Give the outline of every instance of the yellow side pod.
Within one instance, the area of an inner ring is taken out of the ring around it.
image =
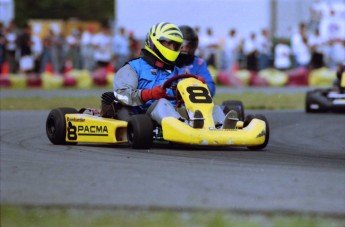
[[[127,142],[127,122],[119,120],[98,117],[98,116],[89,115],[81,114],[65,114],[66,130],[66,142],[79,142],[102,143],[118,143]]]

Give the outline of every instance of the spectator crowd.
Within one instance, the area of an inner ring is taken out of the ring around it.
[[[51,29],[48,34],[42,38],[37,34],[33,33],[31,26],[28,25],[18,30],[13,21],[5,28],[3,24],[0,24],[0,70],[6,65],[10,74],[25,73],[43,73],[47,68],[55,73],[59,74],[63,73],[68,68],[79,69],[94,70],[100,67],[105,67],[111,64],[116,68],[120,68],[125,62],[139,56],[140,48],[139,40],[136,40],[133,33],[128,33],[124,27],[120,27],[117,32],[113,33],[109,26],[103,25],[98,33],[91,26],[86,29],[74,29],[69,35],[65,36]]]
[[[196,54],[205,59],[208,65],[214,67],[218,70],[230,70],[234,68],[247,69],[253,72],[272,67],[282,71],[298,67],[318,68],[324,66],[333,69],[345,61],[345,2],[331,4],[324,0],[315,0],[310,7],[310,20],[299,24],[295,28],[291,28],[291,37],[287,39],[274,39],[271,35],[269,30],[265,28],[260,31],[254,31],[247,37],[239,37],[239,28],[233,27],[221,38],[215,36],[211,27],[207,28],[205,34],[201,32],[199,27],[195,27],[195,31],[199,34],[199,47]],[[43,38],[33,32],[29,25],[18,29],[13,21],[7,27],[0,23],[0,69],[8,68],[8,72],[12,74],[23,73],[42,73],[50,67],[52,71],[59,74],[64,73],[66,68],[83,69],[92,71],[100,67],[105,67],[110,64],[117,70],[128,60],[138,57],[142,46],[140,41],[136,39],[133,32],[129,32],[125,27],[120,27],[114,30],[105,24],[98,32],[92,26],[85,29],[76,29],[66,36],[52,30]]]
[[[318,68],[324,66],[333,69],[345,61],[345,2],[335,1],[315,0],[310,7],[310,17],[309,21],[302,22],[295,27],[290,29],[290,38],[281,39],[273,38],[267,28],[257,32],[253,31],[248,37],[239,37],[237,28],[231,28],[228,33],[225,39],[220,40],[213,36],[212,28],[208,28],[205,35],[200,34],[200,48],[199,53],[207,60],[208,64],[213,64],[216,68],[224,70],[230,69],[235,66],[253,71],[258,71],[269,67],[273,67],[280,70],[285,70],[298,67]]]

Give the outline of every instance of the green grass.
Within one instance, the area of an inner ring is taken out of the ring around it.
[[[90,226],[105,227],[111,226],[124,227],[133,227],[137,226],[144,227],[187,227],[191,226],[220,227],[259,227],[263,226],[282,227],[345,227],[345,218],[319,216],[304,214],[247,214],[222,211],[182,211],[160,210],[107,209],[87,208],[89,209],[73,208],[53,208],[9,206],[1,207],[1,226],[8,227],[16,227],[20,226],[31,227],[60,227],[62,226],[77,227],[81,226],[86,227]]]
[[[256,93],[252,93],[232,94],[228,94],[220,93],[215,95],[214,99],[215,104],[221,104],[223,100],[239,100],[243,102],[245,109],[303,109],[304,107],[305,93],[290,93],[292,94],[286,93],[281,94],[277,93],[276,94]]]
[[[100,108],[100,97],[62,97],[46,98],[34,97],[24,98],[20,98],[2,98],[0,101],[0,110],[48,110],[53,109],[59,107],[73,107],[77,109],[84,107],[89,107]]]
[[[238,94],[229,94],[221,93],[215,95],[214,100],[215,104],[221,104],[223,100],[239,100],[243,102],[245,109],[300,109],[304,108],[304,99],[305,93],[281,94],[248,93]],[[59,107],[73,107],[77,109],[84,107],[100,108],[100,97],[93,97],[59,97],[49,98],[31,97],[27,98],[23,97],[19,98],[2,98],[0,101],[0,110],[48,110]]]

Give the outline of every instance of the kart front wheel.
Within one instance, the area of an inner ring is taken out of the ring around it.
[[[142,114],[144,115],[133,115],[129,121],[127,127],[127,136],[129,144],[135,149],[148,149],[152,146],[153,140],[153,124],[151,118],[147,115]]]
[[[313,112],[313,109],[311,107],[311,96],[314,94],[310,91],[308,91],[306,95],[305,104],[305,110],[308,114],[309,113]]]
[[[332,107],[332,102],[326,97],[330,90],[325,90],[317,89],[313,91],[308,91],[306,95],[305,102],[305,109],[306,113],[320,113],[329,111]]]
[[[248,149],[253,150],[260,150],[264,149],[267,145],[269,141],[270,131],[268,122],[265,116],[261,114],[253,115],[251,114],[247,116],[244,122],[244,127],[248,126],[249,124],[254,118],[264,121],[266,125],[265,132],[265,139],[263,144],[255,146],[249,146]]]
[[[65,115],[68,114],[78,113],[77,109],[71,108],[58,108],[51,110],[49,114],[46,121],[46,133],[48,138],[53,144],[57,145],[76,144],[75,142],[66,142],[65,137],[66,139],[66,126]]]

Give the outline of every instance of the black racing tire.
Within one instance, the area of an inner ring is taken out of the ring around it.
[[[128,142],[133,149],[147,149],[151,148],[153,141],[153,123],[150,117],[150,116],[144,114],[141,114],[137,115],[133,115],[130,119],[127,126],[127,134]]]
[[[265,116],[261,114],[257,114],[255,115],[248,115],[245,121],[244,125],[244,127],[246,123],[247,123],[246,127],[250,122],[250,121],[254,119],[254,118],[259,119],[264,121],[266,125],[266,130],[265,128],[266,133],[265,140],[263,144],[255,146],[248,146],[248,149],[253,150],[260,150],[264,149],[267,145],[269,141],[270,134],[270,130],[268,122]]]
[[[327,95],[330,91],[330,89],[315,89],[315,90],[307,92],[305,100],[305,109],[306,113],[323,113],[331,111],[332,107],[332,102],[326,97]],[[312,108],[312,106],[316,106],[318,108]]]
[[[244,121],[245,117],[245,113],[244,106],[242,102],[237,100],[225,100],[227,101],[223,101],[222,106],[223,111],[225,115],[231,110],[235,110],[237,112],[239,120],[242,121]]]
[[[51,110],[49,114],[48,115],[46,122],[46,133],[48,138],[53,144],[58,145],[73,145],[77,143],[75,142],[66,142],[65,137],[66,139],[66,126],[65,115],[68,114],[78,113],[77,109],[71,108],[66,107],[64,108],[58,108]]]
[[[243,127],[247,127],[251,121],[255,118],[255,115],[254,114],[250,114],[246,116],[244,122]]]
[[[312,91],[308,91],[306,95],[305,104],[305,109],[306,113],[311,113],[314,111],[310,108],[310,104],[311,96],[313,93]]]

